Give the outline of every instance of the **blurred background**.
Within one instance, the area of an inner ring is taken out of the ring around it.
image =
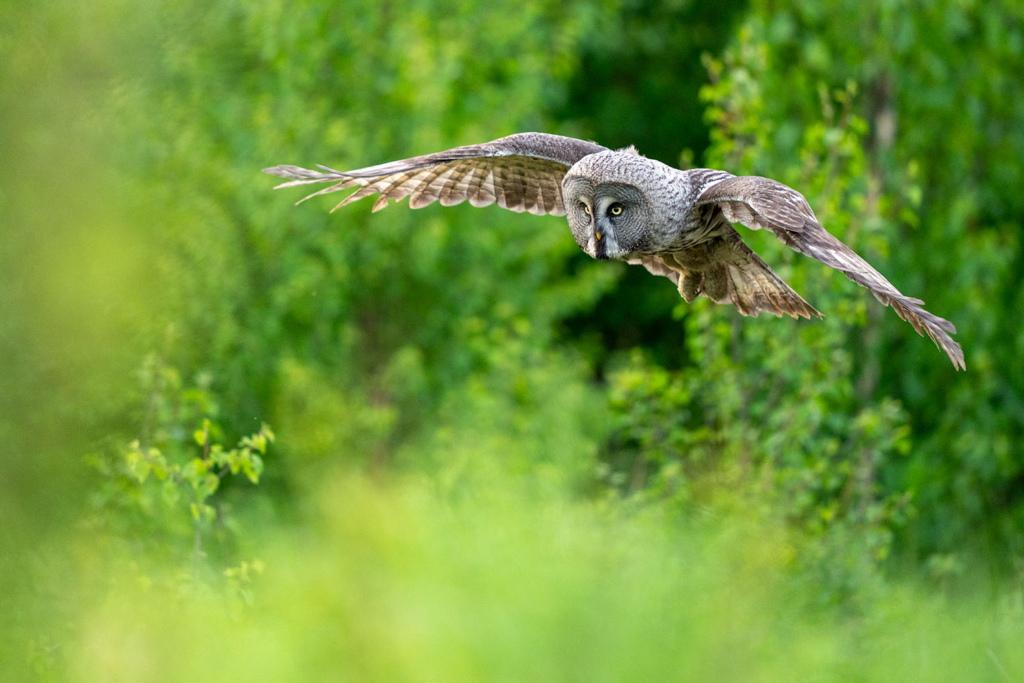
[[[477,2],[470,0],[15,2],[0,7],[0,497],[0,675],[5,680],[459,680],[1016,680],[1024,676],[1024,309],[1024,94],[1024,4],[960,0]],[[956,324],[968,371],[957,374],[941,351],[844,277],[749,230],[743,237],[826,318],[817,322],[741,317],[730,307],[683,303],[670,283],[634,266],[590,261],[573,242],[564,219],[461,206],[410,211],[403,203],[371,217],[369,201],[329,214],[330,197],[294,206],[301,190],[280,190],[258,169],[279,163],[354,168],[534,130],[627,145],[670,165],[770,176],[803,191],[825,226],[868,259],[899,288]]]

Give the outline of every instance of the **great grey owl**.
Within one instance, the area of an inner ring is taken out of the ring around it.
[[[718,303],[732,303],[744,316],[756,316],[762,311],[799,317],[822,317],[745,244],[731,223],[740,223],[754,230],[766,228],[791,248],[844,273],[852,281],[869,289],[881,303],[892,306],[898,315],[944,350],[957,369],[965,369],[963,351],[950,335],[956,333],[953,324],[926,311],[921,300],[903,295],[868,263],[822,227],[802,194],[774,180],[707,169],[679,170],[642,156],[632,147],[615,151],[591,142],[551,134],[521,133],[484,143],[345,172],[321,166],[322,172],[287,165],[263,169],[267,173],[292,180],[276,187],[328,182],[334,184],[307,197],[358,187],[334,208],[377,193],[373,211],[408,196],[410,208],[421,208],[438,200],[445,207],[468,201],[477,208],[495,203],[513,211],[566,216],[573,236],[584,252],[596,259],[616,259],[643,266],[651,273],[669,278],[687,303],[702,295]]]

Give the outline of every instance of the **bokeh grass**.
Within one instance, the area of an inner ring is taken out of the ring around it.
[[[1024,675],[1024,630],[1017,605],[995,605],[981,597],[954,601],[896,581],[852,611],[823,607],[813,599],[814,585],[792,567],[793,552],[785,528],[750,516],[683,521],[649,509],[629,513],[601,503],[580,503],[524,483],[475,487],[472,495],[451,495],[425,477],[381,481],[340,473],[323,483],[309,516],[300,524],[263,533],[245,550],[258,556],[263,572],[250,574],[251,605],[238,592],[207,592],[141,558],[104,577],[106,588],[82,601],[71,640],[61,654],[71,681],[273,680],[278,681],[621,681],[625,680],[792,681],[1004,681]],[[82,565],[104,573],[119,565],[109,557]]]

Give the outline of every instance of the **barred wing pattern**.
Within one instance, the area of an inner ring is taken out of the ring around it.
[[[329,182],[335,183],[302,199],[357,187],[356,191],[337,204],[332,211],[352,202],[374,194],[379,195],[373,206],[374,212],[384,208],[390,200],[399,200],[409,196],[410,208],[417,209],[438,201],[445,207],[468,201],[477,208],[497,203],[500,207],[518,212],[526,211],[536,215],[565,215],[561,183],[570,167],[583,157],[608,149],[595,143],[561,136],[539,133],[520,133],[482,144],[460,147],[446,151],[344,172],[321,166],[322,172],[291,166],[277,166],[262,171],[291,180],[274,188]]]
[[[962,348],[949,336],[957,331],[953,324],[924,310],[922,301],[902,294],[867,262],[822,227],[804,197],[794,190],[774,180],[753,176],[729,178],[706,189],[697,200],[697,206],[716,203],[729,221],[740,223],[754,230],[764,228],[774,233],[787,246],[842,272],[852,281],[870,290],[881,303],[891,306],[900,317],[912,325],[919,334],[927,334],[949,357],[956,368],[966,369]]]

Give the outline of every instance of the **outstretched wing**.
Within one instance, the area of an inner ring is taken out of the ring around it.
[[[399,200],[408,196],[410,208],[417,209],[438,201],[446,207],[468,201],[474,206],[498,205],[509,210],[537,214],[565,215],[561,184],[568,169],[583,157],[608,149],[595,143],[562,136],[539,133],[520,133],[482,144],[460,147],[446,151],[344,172],[321,166],[322,172],[291,166],[279,166],[263,169],[265,173],[291,179],[275,188],[326,182],[334,184],[299,200],[356,187],[360,188],[340,202],[333,210],[367,196],[379,194],[372,211],[384,208],[389,200]]]
[[[717,204],[729,221],[741,223],[752,229],[768,229],[789,247],[842,272],[852,281],[870,290],[881,303],[891,306],[902,319],[908,322],[921,334],[927,334],[949,357],[956,368],[965,369],[964,355],[960,346],[949,336],[957,331],[953,324],[926,311],[921,300],[903,295],[867,262],[822,227],[804,197],[798,192],[774,180],[753,176],[729,177],[709,187],[698,198],[697,205]]]

